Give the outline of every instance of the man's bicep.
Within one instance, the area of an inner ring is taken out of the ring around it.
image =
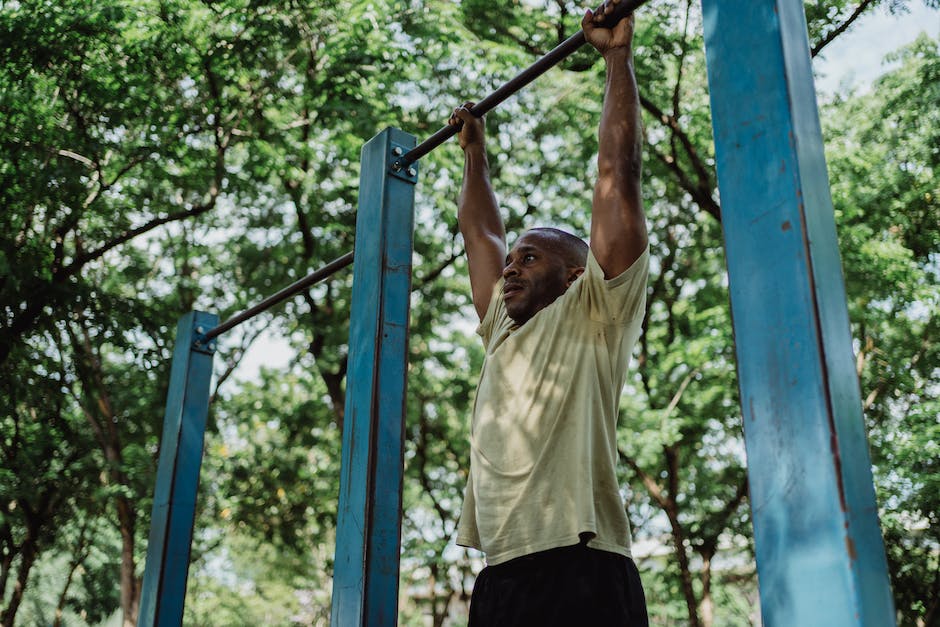
[[[505,262],[506,252],[506,244],[503,236],[499,234],[482,233],[471,237],[465,236],[465,246],[467,254],[473,303],[480,320],[484,318],[491,300],[494,286],[501,276]]]
[[[595,258],[608,279],[616,277],[630,267],[644,252],[648,244],[647,226],[638,184],[632,189],[605,189],[604,180],[600,179],[596,188],[592,210],[590,246]]]

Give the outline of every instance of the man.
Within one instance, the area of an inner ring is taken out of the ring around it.
[[[608,29],[598,26],[619,0],[607,0],[596,12],[588,10],[581,23],[587,39],[604,57],[607,69],[604,102],[599,129],[598,179],[594,191],[589,249],[582,240],[556,229],[532,229],[518,238],[507,256],[505,232],[488,175],[483,123],[469,112],[470,103],[456,109],[449,123],[461,126],[458,139],[466,157],[457,218],[465,241],[474,306],[481,320],[480,332],[486,352],[471,423],[471,468],[456,542],[485,551],[487,564],[475,582],[470,608],[470,626],[524,625],[619,626],[647,625],[646,606],[637,570],[630,557],[630,532],[616,475],[616,427],[619,399],[644,313],[648,258],[648,240],[640,193],[641,147],[638,98],[632,59],[633,16]]]

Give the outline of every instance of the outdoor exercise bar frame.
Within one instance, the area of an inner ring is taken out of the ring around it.
[[[410,292],[414,193],[417,171],[414,165],[393,170],[390,163],[416,144],[413,136],[396,129],[385,129],[363,147],[355,249],[223,323],[214,314],[188,312],[179,322],[164,422],[138,625],[182,626],[198,484],[208,412],[212,362],[217,336],[326,278],[358,259],[354,272],[343,444],[337,546],[334,573],[334,616],[343,624],[392,624],[396,621],[408,322]]]
[[[706,52],[746,445],[751,460],[748,470],[763,620],[766,625],[894,625],[895,619],[875,499],[857,379],[813,83],[802,0],[703,0]],[[458,129],[446,126],[415,148],[413,137],[394,128],[381,132],[363,147],[353,289],[332,625],[394,625],[397,621],[402,466],[415,162],[455,134]],[[180,320],[172,367],[138,625],[181,625],[216,336],[353,263],[350,252],[219,326],[215,315],[192,311]],[[581,31],[474,106],[472,112],[480,117],[584,44]],[[610,20],[617,21],[646,0],[623,2]]]

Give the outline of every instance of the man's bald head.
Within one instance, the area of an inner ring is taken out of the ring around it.
[[[523,236],[537,236],[552,252],[560,257],[567,267],[571,268],[584,267],[587,261],[587,256],[589,248],[588,244],[576,236],[563,230],[551,227],[536,227],[527,231]]]
[[[502,275],[504,279],[503,290],[507,313],[517,323],[522,324],[565,292],[584,271],[587,257],[588,245],[575,236],[555,228],[535,228],[525,232],[517,239],[508,253]]]

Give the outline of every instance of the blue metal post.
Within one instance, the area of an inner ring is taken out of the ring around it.
[[[834,222],[816,102],[802,0],[703,0],[707,61],[746,444],[763,620],[768,627],[895,625],[885,554],[879,525]]]
[[[151,525],[138,620],[138,626],[178,626],[182,624],[184,602],[195,514],[196,495],[203,451],[215,341],[203,345],[198,342],[201,335],[218,324],[217,315],[200,312],[190,312],[181,318],[178,325],[160,451]]]
[[[338,520],[331,618],[333,627],[396,625],[397,620],[404,423],[411,268],[415,164],[396,171],[392,165],[399,156],[415,145],[415,137],[396,129],[386,129],[370,140],[362,149],[359,204],[356,233],[354,274]]]

